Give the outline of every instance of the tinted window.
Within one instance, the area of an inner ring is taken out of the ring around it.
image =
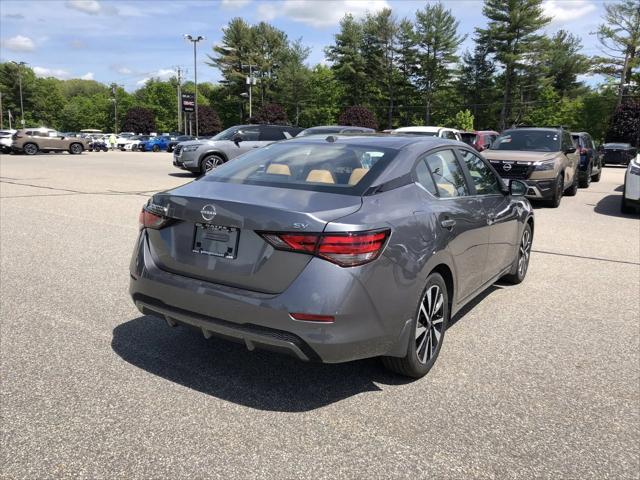
[[[560,132],[549,130],[517,129],[519,130],[510,130],[505,132],[498,137],[491,147],[492,150],[540,151],[560,151],[561,141],[561,137]]]
[[[202,180],[230,183],[263,185],[277,187],[360,195],[395,156],[398,151],[381,147],[343,144],[316,143],[300,143],[282,142],[272,144],[260,149],[253,150],[230,162],[224,164],[205,176]]]
[[[258,127],[246,127],[238,129],[237,133],[243,136],[243,141],[258,141],[260,133]]]
[[[485,195],[501,193],[500,183],[498,179],[495,175],[482,159],[478,155],[466,150],[461,150],[461,154],[469,173],[478,195]]]
[[[445,198],[469,195],[469,193],[462,170],[452,150],[443,150],[430,154],[426,158],[427,164],[435,182],[439,196]]]
[[[456,137],[454,132],[450,131],[445,131],[443,134],[443,138],[448,139],[456,140]]]
[[[260,141],[273,141],[282,140],[286,138],[284,135],[283,131],[275,128],[264,127],[260,129]]]
[[[425,159],[421,159],[417,165],[415,170],[418,183],[424,187],[428,191],[433,195],[437,196],[437,190],[435,184],[427,166]]]
[[[468,144],[468,145],[472,145],[476,142],[477,138],[477,135],[473,133],[461,133],[462,141]]]
[[[563,132],[562,136],[562,140],[563,144],[562,146],[565,151],[570,148],[574,148],[575,146],[572,141],[570,134],[566,132]]]

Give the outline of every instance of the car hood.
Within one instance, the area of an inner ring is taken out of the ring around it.
[[[489,149],[482,152],[482,153],[488,160],[509,161],[515,161],[534,162],[538,161],[551,160],[557,157],[562,152],[538,152],[528,151],[506,150],[493,150]]]

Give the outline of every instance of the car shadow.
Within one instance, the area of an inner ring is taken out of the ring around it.
[[[457,312],[455,316],[450,319],[447,328],[447,330],[457,324],[457,322],[461,319],[474,308],[495,291],[500,290],[509,286],[508,284],[497,283],[490,286],[462,308],[462,309]]]
[[[596,204],[594,208],[594,212],[599,214],[625,218],[637,218],[639,214],[626,214],[621,212],[621,205],[622,195],[609,195],[604,197]]]
[[[186,172],[177,172],[173,173],[169,173],[168,175],[173,177],[184,178],[196,178],[196,175]]]
[[[115,353],[129,363],[148,372],[184,386],[221,399],[256,409],[269,411],[298,412],[313,410],[364,392],[381,390],[375,382],[387,385],[399,385],[410,383],[410,379],[397,376],[384,370],[377,359],[369,359],[340,364],[306,363],[285,355],[257,350],[250,353],[244,345],[214,338],[206,340],[200,331],[184,326],[171,328],[161,319],[150,316],[141,316],[118,326],[114,329],[111,345]]]
[[[621,185],[617,187],[613,190],[616,192],[623,192],[624,190],[624,185]]]

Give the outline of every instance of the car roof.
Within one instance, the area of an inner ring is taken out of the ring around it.
[[[287,142],[323,144],[332,142],[326,139],[333,138],[336,143],[358,146],[375,146],[399,150],[409,145],[422,143],[429,147],[436,147],[442,145],[448,145],[467,146],[460,142],[434,137],[404,136],[393,136],[382,134],[356,135],[330,134],[326,136],[314,136],[296,137],[285,141]]]
[[[423,126],[411,126],[409,127],[402,127],[395,129],[395,132],[420,132],[437,133],[445,127]]]
[[[341,125],[320,125],[318,126],[310,127],[305,130],[324,129],[330,128],[347,129],[361,129],[365,131],[374,131],[373,129],[366,127],[357,126]]]
[[[514,128],[507,129],[502,132],[502,134],[503,134],[507,132],[520,131],[524,131],[531,130],[540,131],[557,132],[563,130],[561,127],[553,128],[555,127],[516,127]]]

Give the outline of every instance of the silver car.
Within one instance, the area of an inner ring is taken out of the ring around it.
[[[450,317],[499,278],[519,284],[527,273],[534,228],[533,210],[524,196],[526,185],[514,179],[506,186],[488,162],[467,144],[435,138],[394,136],[311,136],[272,144],[242,156],[181,187],[154,195],[140,213],[140,233],[130,265],[130,294],[141,313],[161,317],[170,325],[187,324],[201,329],[205,337],[214,335],[243,341],[249,350],[264,348],[293,354],[300,359],[327,362],[342,362],[381,355],[387,367],[401,374],[416,378],[426,374],[437,359]]]
[[[249,151],[277,141],[293,138],[303,129],[295,127],[276,125],[241,125],[227,129],[210,139],[181,142],[173,150],[173,166],[199,174],[205,173],[240,155]]]

